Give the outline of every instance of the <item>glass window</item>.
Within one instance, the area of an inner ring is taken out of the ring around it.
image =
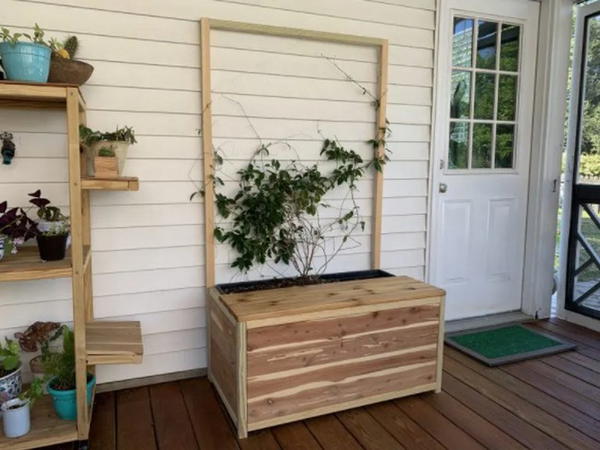
[[[472,65],[473,28],[473,19],[467,19],[458,17],[454,17],[454,22],[452,56],[454,67],[471,67]]]
[[[477,119],[484,119],[491,120],[494,118],[495,88],[495,83],[496,77],[494,74],[484,73],[476,73],[475,91],[474,118]]]
[[[478,20],[477,25],[477,68],[488,69],[496,69],[496,55],[498,31],[498,23]]]
[[[468,168],[469,135],[469,124],[465,122],[451,122],[450,125],[449,154],[449,168],[460,169],[464,169]]]
[[[516,129],[518,98],[521,37],[522,33],[519,25],[471,17],[455,17],[453,21],[452,40],[452,68],[450,100],[450,122],[448,142],[448,169],[514,169],[516,143]]]
[[[452,89],[450,103],[451,101],[451,118],[460,119],[469,117],[470,113],[471,81],[470,83],[471,74],[470,72],[454,70],[452,76]]]
[[[515,25],[507,24],[503,24],[502,27],[500,56],[500,70],[507,71],[517,71],[519,64],[520,27]]]

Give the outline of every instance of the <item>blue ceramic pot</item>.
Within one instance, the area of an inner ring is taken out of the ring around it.
[[[47,390],[52,398],[54,409],[60,419],[67,420],[77,420],[77,412],[76,391],[75,389],[69,390],[56,390],[51,387],[56,378],[52,378],[48,383]],[[87,401],[89,405],[91,403],[95,384],[96,382],[95,376],[91,376],[87,384]]]
[[[45,45],[27,42],[18,42],[14,44],[7,42],[0,43],[0,54],[4,70],[9,80],[45,83],[48,79],[50,63],[51,49]]]

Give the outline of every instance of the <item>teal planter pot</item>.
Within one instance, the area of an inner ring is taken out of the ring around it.
[[[60,419],[67,420],[77,420],[76,389],[66,391],[60,390],[56,390],[51,387],[55,378],[51,378],[47,386],[47,391],[52,398],[54,409]],[[91,376],[88,381],[87,386],[87,400],[88,404],[91,403],[95,384],[96,382],[95,376]]]
[[[14,44],[7,42],[0,43],[0,56],[2,59],[2,65],[9,80],[31,82],[45,83],[48,79],[50,65],[51,49],[45,45],[26,42],[18,42]]]

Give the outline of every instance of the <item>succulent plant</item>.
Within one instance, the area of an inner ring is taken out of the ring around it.
[[[79,46],[78,39],[75,35],[68,37],[64,42],[63,47],[68,53],[71,59],[75,59],[74,58],[77,52]]]

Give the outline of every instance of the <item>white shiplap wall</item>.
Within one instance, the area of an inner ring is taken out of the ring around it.
[[[389,118],[392,130],[389,146],[393,153],[385,174],[382,260],[384,269],[423,278],[424,263],[435,7],[435,0],[221,0],[60,0],[54,1],[0,0],[0,25],[18,29],[38,22],[52,36],[78,35],[81,43],[80,58],[95,65],[95,73],[83,90],[89,106],[88,123],[93,128],[110,129],[119,124],[134,125],[140,141],[131,151],[126,173],[141,177],[139,193],[93,193],[94,292],[97,317],[143,321],[145,356],[143,366],[100,367],[99,380],[104,382],[197,368],[206,366],[202,220],[200,199],[189,203],[188,196],[201,181],[200,141],[196,131],[200,123],[199,18],[203,16],[387,38],[390,42]],[[318,159],[319,128],[327,136],[333,135],[367,156],[369,149],[362,143],[373,135],[374,113],[367,99],[321,55],[334,56],[341,67],[373,91],[376,78],[376,54],[372,49],[216,31],[212,36],[215,139],[230,160],[229,171],[242,164],[256,145],[255,135],[236,102],[241,103],[263,140],[289,139],[305,160]],[[11,130],[17,135],[17,158],[12,166],[0,166],[0,197],[14,204],[22,203],[27,193],[39,187],[58,205],[67,204],[64,117],[54,112],[0,111],[0,130]],[[10,335],[35,320],[71,320],[70,280],[0,284],[0,335]],[[368,269],[369,236],[365,234],[357,236],[364,245],[341,256],[330,270]],[[218,248],[218,280],[229,281],[234,274],[226,267],[230,256],[226,248]],[[362,182],[358,199],[368,220],[371,212],[371,181]]]

